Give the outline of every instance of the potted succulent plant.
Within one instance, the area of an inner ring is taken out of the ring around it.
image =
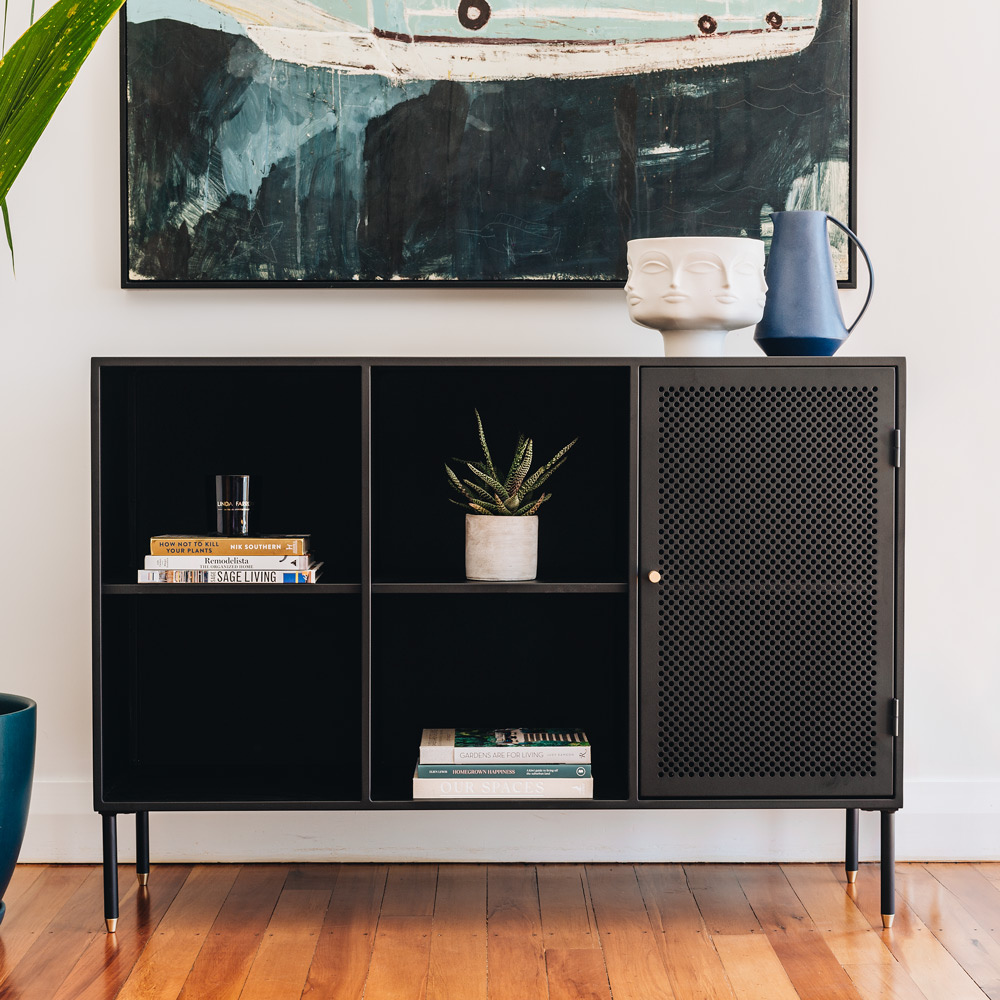
[[[458,460],[469,472],[472,478],[461,478],[445,463],[447,478],[452,487],[463,499],[451,501],[466,509],[466,575],[469,580],[506,581],[535,579],[537,569],[538,510],[552,495],[541,491],[541,487],[566,460],[566,455],[577,439],[564,446],[553,458],[532,472],[533,439],[520,436],[515,449],[513,459],[505,475],[500,474],[494,464],[487,443],[480,414],[477,409],[475,413],[483,461]]]

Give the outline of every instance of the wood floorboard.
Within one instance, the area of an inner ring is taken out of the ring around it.
[[[837,960],[806,911],[780,867],[769,865],[746,865],[739,875],[739,880],[748,901],[797,992],[811,1000],[862,1000],[848,974]]]
[[[437,1000],[487,1000],[487,880],[485,867],[471,864],[440,865],[438,876],[431,935],[426,995]]]
[[[198,865],[192,869],[182,888],[152,934],[119,994],[119,1000],[176,1000],[204,942],[239,873],[239,866],[219,865]]]
[[[986,878],[1000,890],[1000,862],[984,862],[969,866],[976,870]]]
[[[734,994],[716,947],[708,932],[697,904],[689,889],[684,869],[679,865],[649,864],[635,866],[648,918],[653,929],[656,943],[676,996],[692,1000],[732,1000]]]
[[[292,891],[282,894],[276,904],[246,978],[243,990],[239,994],[240,1000],[299,1000],[303,992],[308,973],[331,898],[331,889],[313,889]],[[211,993],[200,996],[215,996]]]
[[[330,903],[303,993],[309,1000],[356,1000],[362,996],[367,978],[388,871],[387,865],[343,865],[337,875]]]
[[[743,935],[761,933],[761,927],[744,893],[738,877],[740,865],[712,864],[685,865],[688,884],[710,934]]]
[[[898,876],[914,866],[897,865],[896,916],[891,930],[883,930],[881,926],[880,905],[880,876],[878,864],[861,864],[856,885],[858,905],[875,931],[881,934],[883,942],[929,1000],[984,1000],[985,995],[968,973],[924,924],[909,904],[904,885],[898,881]]]
[[[572,864],[545,864],[536,866],[537,882],[543,940],[546,951],[553,949],[571,950],[600,949],[600,943],[594,931],[584,866]]]
[[[6,891],[3,896],[3,901],[9,906],[16,903],[19,898],[46,869],[46,864],[26,864],[16,866]]]
[[[0,988],[0,998],[26,1000],[51,1000],[93,938],[106,932],[103,916],[103,873],[96,868],[89,873],[75,893],[71,896],[37,937]]]
[[[153,888],[139,889],[131,871],[127,869],[120,874],[119,884],[121,890],[119,929],[116,934],[97,934],[86,948],[52,1000],[109,1000],[117,996],[122,986],[131,974],[147,943],[191,873],[191,865],[165,865],[152,868]],[[103,898],[95,903],[95,915],[103,922]]]
[[[906,970],[898,962],[891,965],[849,965],[845,968],[859,992],[867,1000],[935,1000],[926,996],[917,986]]]
[[[433,918],[429,916],[393,916],[381,916],[379,921],[364,993],[365,1000],[422,1000],[426,995]]]
[[[994,941],[1000,943],[1000,884],[994,883],[972,865],[954,863],[932,863],[924,866],[929,873],[949,891],[975,920],[983,931],[991,936]]]
[[[600,950],[591,948],[581,949],[556,948],[545,950],[549,1000],[612,1000],[605,964]]]
[[[881,927],[879,865],[862,864],[856,886],[847,885],[840,865],[486,864],[163,865],[152,868],[149,887],[140,889],[129,866],[120,867],[120,918],[116,934],[104,932],[102,872],[98,866],[19,865],[5,896],[8,912],[0,930],[0,1000],[528,1000],[1000,1000],[1000,864],[897,864],[896,922],[889,931]]]
[[[800,1000],[778,956],[774,951],[766,935],[759,933],[744,934],[723,934],[715,937],[715,944],[737,1000]]]
[[[537,878],[535,867],[530,865],[487,865],[488,970],[488,1000],[547,1000],[548,992]]]
[[[8,910],[16,904],[17,919],[13,920],[8,912],[0,931],[0,987],[4,984],[18,964],[39,940],[49,924],[70,900],[91,873],[88,868],[79,866],[53,866],[42,872],[21,895],[15,904],[8,904]]]
[[[288,876],[288,866],[247,865],[242,867],[185,981],[178,1000],[238,1000]]]
[[[876,932],[856,905],[854,887],[846,885],[842,866],[810,865],[782,865],[783,872],[836,959],[844,968],[858,993],[866,1000],[929,1000],[886,946],[880,933]]]
[[[985,994],[993,1000],[1000,1000],[1000,945],[950,891],[922,866],[907,866],[897,877],[912,908],[930,931],[944,946]]]
[[[656,935],[648,917],[634,867],[630,865],[587,865],[587,875],[612,995],[617,1000],[676,1000],[669,977],[657,946]]]

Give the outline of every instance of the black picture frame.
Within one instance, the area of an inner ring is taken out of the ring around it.
[[[285,157],[258,178],[257,200],[224,191],[226,214],[192,210],[192,185],[197,183],[219,185],[218,162],[235,149],[209,149],[231,116],[262,100],[253,83],[232,75],[233,58],[222,59],[230,37],[175,22],[131,22],[127,5],[120,17],[121,73],[121,283],[123,288],[555,287],[620,288],[625,282],[625,247],[628,239],[656,235],[743,235],[767,238],[734,195],[740,186],[788,195],[788,177],[762,178],[756,163],[775,160],[775,146],[799,151],[805,163],[833,162],[846,176],[846,193],[836,205],[790,205],[763,201],[772,208],[821,207],[856,229],[857,129],[857,0],[823,0],[816,39],[799,54],[754,63],[584,80],[511,81],[492,88],[479,84],[431,84],[389,111],[424,101],[446,107],[464,87],[471,94],[468,107],[491,106],[490,95],[539,93],[532,110],[559,108],[558,101],[582,83],[591,104],[606,104],[602,129],[590,129],[578,113],[571,127],[561,120],[550,129],[548,151],[558,148],[577,163],[593,157],[591,176],[582,180],[579,205],[560,203],[545,230],[526,218],[490,209],[487,226],[455,238],[464,223],[452,223],[443,238],[433,217],[424,230],[404,234],[390,219],[369,242],[348,252],[342,205],[339,243],[330,220],[335,207],[317,196],[309,202],[309,239],[322,266],[301,270],[291,266],[289,217],[275,217],[275,206],[287,204],[291,166]],[[657,172],[635,155],[608,159],[611,131],[620,150],[636,149],[664,124],[682,136],[663,156],[705,143],[712,161],[726,160],[726,170],[706,171],[693,160]],[[400,147],[423,141],[412,133],[419,114],[395,135],[385,116],[369,119],[345,154],[356,158],[387,135]],[[775,95],[766,109],[754,108],[747,95],[762,72],[761,93],[773,92],[774,75],[795,63],[788,94],[823,106],[810,114],[781,103],[790,95]],[[409,240],[451,245],[453,273],[437,274],[407,258]],[[509,252],[526,260],[548,256],[548,264],[523,266],[520,274],[496,266],[493,244],[514,243],[525,240]],[[823,87],[810,89],[795,81],[812,49],[821,55]],[[844,243],[837,283],[847,289],[858,285],[854,246]],[[441,178],[430,177],[428,199],[402,202],[423,211],[454,208],[449,187],[435,203],[433,192]],[[492,126],[467,110],[456,154],[470,131],[492,135]],[[807,136],[787,134],[787,128],[811,117],[810,136],[822,135],[822,148],[809,149]],[[523,149],[500,155],[498,146],[477,163],[532,159]],[[178,53],[202,52],[201,75],[178,63]],[[581,245],[598,263],[567,257],[566,245]],[[406,172],[382,179],[382,191],[398,190]],[[320,152],[310,162],[311,169],[324,170],[332,158]],[[508,177],[494,209],[517,189]],[[770,115],[777,124],[770,137],[758,125]],[[330,71],[341,87],[356,77]],[[406,257],[402,271],[380,264]],[[197,44],[174,46],[173,41],[195,35]],[[539,153],[532,176],[546,173]],[[725,191],[718,204],[702,192]],[[169,49],[171,57],[158,61],[149,55]],[[458,244],[474,246],[472,254],[459,254]],[[387,159],[404,166],[410,158],[400,155]],[[726,122],[732,114],[740,118],[739,130]],[[245,57],[252,43],[242,40],[240,54]],[[532,205],[530,184],[523,204]]]

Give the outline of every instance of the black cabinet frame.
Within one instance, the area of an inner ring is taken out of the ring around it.
[[[149,872],[149,811],[274,809],[845,808],[848,879],[857,870],[858,810],[877,810],[882,814],[883,914],[892,922],[892,816],[902,805],[902,641],[904,360],[896,358],[777,359],[537,358],[95,358],[92,363],[94,796],[104,827],[107,920],[117,920],[116,816],[133,812],[137,819],[137,873],[144,884]],[[651,432],[640,420],[643,369],[669,369],[689,382],[718,380],[720,373],[819,376],[868,369],[893,386],[893,411],[883,449],[893,468],[892,566],[882,568],[892,588],[886,669],[891,677],[891,781],[883,794],[862,794],[850,784],[763,795],[643,795],[640,595],[649,568],[640,560],[640,520],[650,516],[640,495],[640,445]],[[538,684],[545,723],[560,706],[574,716],[561,721],[586,728],[595,744],[595,797],[592,801],[413,801],[408,794],[417,736],[424,725],[467,725],[486,694],[506,720],[523,711],[503,681]],[[449,503],[441,462],[476,455],[472,406],[480,408],[494,452],[506,454],[519,430],[532,434],[541,455],[579,434],[582,441],[552,484],[553,499],[541,516],[539,578],[529,583],[474,583],[463,579],[461,511]],[[209,474],[237,467],[267,485],[254,533],[310,531],[326,571],[316,585],[139,585],[134,582],[150,534],[208,531],[198,485]],[[530,638],[552,622],[556,638],[543,649],[554,676],[547,681],[531,662],[520,668],[470,640],[478,628],[514,619]],[[457,667],[443,667],[448,631],[455,632]],[[554,674],[573,670],[574,695]]]

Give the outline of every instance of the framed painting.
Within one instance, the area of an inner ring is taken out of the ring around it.
[[[771,210],[818,208],[854,225],[854,0],[130,0],[123,14],[123,283],[126,287],[420,285],[624,285],[628,239],[672,235],[767,235]],[[854,261],[845,242],[834,243],[838,279],[853,284]]]

